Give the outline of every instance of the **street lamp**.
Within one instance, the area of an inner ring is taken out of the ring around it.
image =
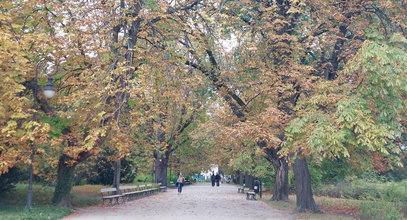
[[[29,176],[28,184],[27,201],[26,208],[31,211],[32,206],[33,192],[33,163],[35,152],[35,146],[32,146],[31,149],[30,155]],[[44,87],[43,92],[46,97],[49,98],[53,97],[55,94],[56,89],[52,86],[52,78],[49,74],[48,77],[48,82],[46,86]],[[36,86],[34,86],[33,91],[34,105],[34,109],[37,109],[37,90]],[[36,120],[35,114],[32,119]]]
[[[43,91],[44,95],[48,98],[52,98],[55,94],[56,89],[52,86],[52,78],[49,74],[48,76],[48,82],[44,88]]]

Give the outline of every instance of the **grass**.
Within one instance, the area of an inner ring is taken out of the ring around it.
[[[31,220],[43,220],[59,219],[71,213],[71,209],[65,208],[59,208],[54,206],[44,205],[34,206],[31,211],[26,210],[23,206],[2,206],[4,205],[0,206],[0,219],[3,220],[14,220],[18,219]]]
[[[361,212],[361,208],[365,206],[366,202],[373,203],[375,204],[368,204],[369,209],[367,211],[373,214],[375,210],[382,210],[382,213],[385,207],[397,207],[396,203],[385,202],[381,201],[371,201],[351,199],[343,199],[327,197],[319,196],[314,196],[315,201],[324,213],[320,214],[310,213],[299,213],[295,214],[295,219],[325,220],[348,219],[353,219],[362,217],[367,214]],[[296,205],[296,200],[295,195],[290,195],[289,201],[268,201],[271,197],[271,193],[266,193],[262,200],[266,202],[271,206],[277,209],[281,210],[290,211],[294,212]],[[377,219],[402,219],[400,218],[394,218],[390,215],[390,211],[384,211],[390,217],[388,218],[385,216]],[[393,216],[402,216],[401,208],[398,208],[399,214],[392,212]],[[382,208],[375,208],[375,206],[379,206]]]
[[[31,219],[35,220],[50,219],[59,219],[71,213],[73,211],[68,208],[60,208],[52,205],[52,199],[54,188],[49,186],[34,185],[33,190],[33,208],[29,211],[25,209],[27,188],[27,184],[17,184],[15,189],[1,197],[0,198],[0,220],[17,219],[22,219],[27,220]],[[74,207],[85,207],[99,204],[102,201],[99,197],[99,189],[105,186],[94,186],[86,185],[84,186],[74,187],[71,194],[71,200]]]
[[[353,217],[340,215],[334,214],[324,213],[320,214],[310,213],[303,213],[299,214],[296,214],[295,219],[300,220],[347,220],[354,219]]]
[[[341,220],[354,219],[354,217],[350,215],[334,209],[332,208],[337,204],[335,200],[336,199],[318,197],[314,197],[317,204],[323,209],[324,213],[295,213],[295,219],[302,220]],[[289,201],[269,201],[269,198],[271,198],[271,193],[266,193],[263,197],[262,201],[264,201],[274,208],[281,210],[294,212],[296,205],[296,200],[295,195],[289,195]],[[331,207],[331,210],[328,210],[324,207]]]
[[[390,202],[400,203],[407,200],[407,180],[399,182],[370,182],[363,180],[358,179],[351,182],[341,182],[335,185],[331,184],[322,185],[315,188],[315,195],[327,196],[331,197],[364,200],[370,200],[374,201],[379,200]]]
[[[324,197],[314,196],[315,201],[320,207],[320,208],[326,212],[330,212],[337,213],[343,215],[353,216],[355,217],[359,215],[359,213],[361,202],[360,200],[348,199],[340,199],[336,198]]]
[[[349,215],[344,215],[343,213],[337,212],[329,212],[323,208],[321,207],[324,210],[324,213],[296,213],[295,215],[295,219],[302,220],[341,220],[354,219],[354,217]],[[291,211],[295,212],[294,211],[296,207],[296,203],[295,199],[290,196],[290,200],[288,201],[265,201],[273,207],[280,210]],[[317,204],[319,205],[321,206],[321,204]]]

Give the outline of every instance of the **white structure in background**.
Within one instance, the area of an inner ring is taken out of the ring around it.
[[[204,176],[204,180],[210,180],[210,178],[212,174],[217,175],[215,174],[219,173],[219,169],[218,165],[214,164],[212,164],[210,170],[204,172],[200,172],[202,173],[199,175]]]

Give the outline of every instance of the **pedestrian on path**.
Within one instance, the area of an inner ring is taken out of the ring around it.
[[[178,191],[178,195],[179,195],[181,194],[183,185],[185,181],[185,179],[182,173],[180,171],[177,181]]]
[[[210,178],[211,178],[212,187],[216,186],[215,185],[215,176],[213,172]]]
[[[215,181],[218,188],[219,187],[220,179],[221,181],[221,177],[218,172],[215,177]]]

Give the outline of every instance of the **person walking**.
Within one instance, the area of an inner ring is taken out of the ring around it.
[[[216,186],[215,185],[215,176],[213,172],[210,178],[211,178],[212,187]]]
[[[218,188],[219,187],[220,179],[221,181],[221,176],[217,173],[215,177],[215,181]]]
[[[180,172],[177,180],[178,194],[179,195],[181,194],[183,185],[185,181],[185,179],[182,173]]]

